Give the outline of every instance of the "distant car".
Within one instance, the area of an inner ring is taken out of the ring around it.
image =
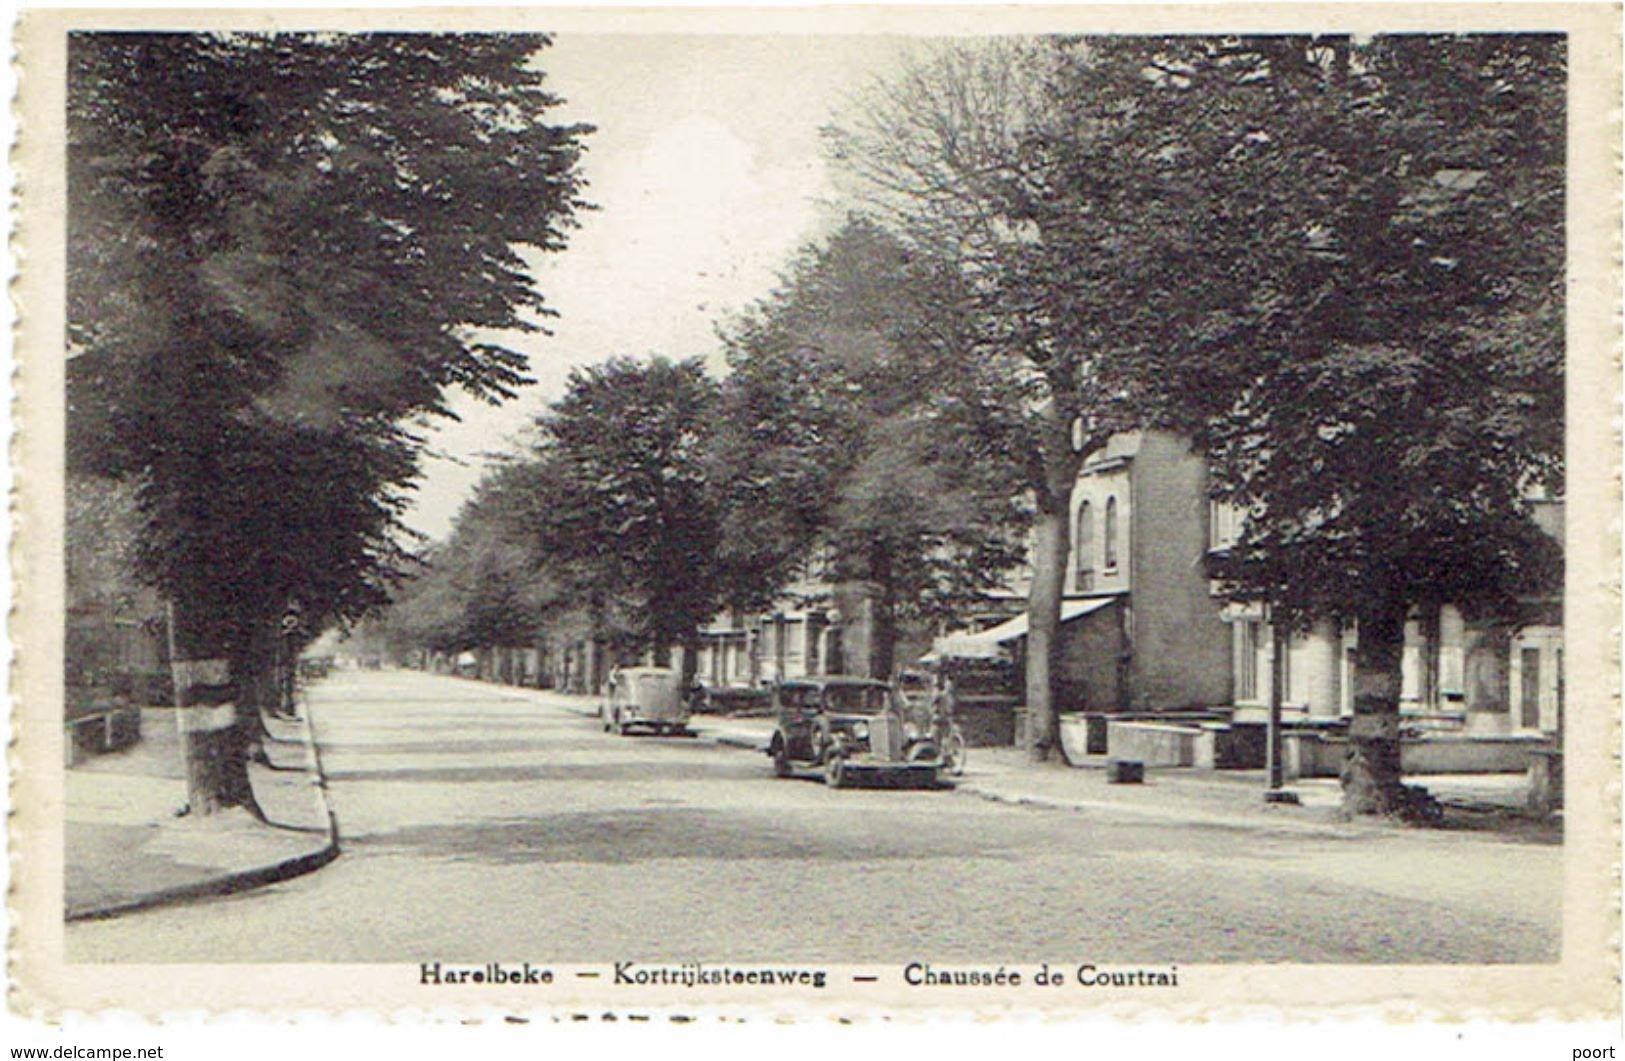
[[[305,680],[314,681],[327,677],[332,669],[333,661],[332,656],[309,656],[301,658],[298,662],[297,667],[298,677]]]
[[[778,777],[792,777],[799,770],[820,770],[827,785],[837,788],[864,781],[927,786],[935,784],[940,766],[934,747],[907,741],[903,705],[895,690],[887,683],[858,677],[824,676],[778,682],[772,690],[778,723],[767,750]]]
[[[689,698],[683,694],[679,672],[670,668],[652,667],[629,667],[612,670],[600,711],[604,729],[624,736],[634,727],[661,734],[686,734],[690,715]]]

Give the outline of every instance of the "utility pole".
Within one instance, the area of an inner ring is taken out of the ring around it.
[[[1288,672],[1288,631],[1284,626],[1272,619],[1270,624],[1271,638],[1271,685],[1267,726],[1267,747],[1266,752],[1268,781],[1264,799],[1268,803],[1298,804],[1298,794],[1285,789],[1282,756],[1282,711],[1285,680]]]

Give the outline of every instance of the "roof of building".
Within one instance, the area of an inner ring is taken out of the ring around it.
[[[974,633],[950,635],[939,640],[933,650],[943,656],[965,655],[974,656],[981,654],[986,648],[1018,639],[1028,634],[1028,613],[1023,613],[988,629]],[[1118,599],[1116,595],[1062,601],[1060,621],[1065,623],[1101,610]]]

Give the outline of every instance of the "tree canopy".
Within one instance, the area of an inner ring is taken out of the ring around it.
[[[1564,46],[1558,37],[1449,37],[1310,42],[1265,53],[1283,88],[1271,132],[1292,187],[1336,190],[1287,202],[1277,209],[1296,232],[1282,232],[1271,263],[1238,255],[1274,292],[1275,306],[1235,361],[1234,386],[1208,411],[1220,492],[1254,515],[1227,568],[1240,593],[1269,600],[1284,617],[1318,614],[1356,619],[1372,599],[1392,607],[1445,602],[1509,613],[1519,597],[1555,584],[1556,547],[1531,520],[1529,494],[1562,490]]]
[[[828,556],[825,579],[865,581],[878,587],[883,618],[949,619],[1002,582],[1019,558],[1026,525],[1020,467],[1003,440],[983,432],[960,438],[967,425],[964,410],[976,395],[967,378],[970,351],[954,278],[871,222],[854,219],[794,261],[778,291],[757,304],[725,333],[730,370],[712,459],[714,490],[725,496],[723,554],[740,604],[765,605],[809,556]]]
[[[552,472],[544,498],[548,514],[541,528],[546,551],[568,574],[578,595],[598,602],[619,601],[630,621],[632,635],[660,654],[675,643],[695,647],[697,632],[718,607],[717,520],[707,488],[704,458],[717,389],[698,359],[676,362],[657,357],[642,363],[620,357],[572,372],[565,395],[537,422],[543,436],[538,451],[542,466]]]
[[[401,512],[416,475],[424,417],[448,414],[446,391],[457,387],[494,402],[524,382],[524,357],[499,336],[539,329],[548,311],[521,250],[559,251],[583,202],[578,164],[587,127],[548,122],[558,100],[547,91],[537,57],[549,41],[541,35],[399,34],[106,33],[72,35],[68,55],[68,455],[70,468],[133,480],[143,523],[136,547],[140,570],[171,602],[177,661],[220,661],[230,669],[206,694],[246,709],[278,655],[276,619],[297,604],[311,633],[336,619],[352,619],[379,605],[403,560]],[[234,763],[224,797],[199,775],[189,789],[200,810],[243,798],[242,748],[193,755],[188,762]]]
[[[874,211],[905,240],[954,261],[975,310],[978,360],[1006,383],[995,408],[1020,411],[1038,511],[1028,701],[1043,729],[1067,540],[1066,509],[1080,457],[1121,428],[1167,426],[1186,432],[1212,460],[1218,494],[1257,514],[1226,572],[1239,596],[1269,600],[1283,616],[1329,613],[1361,619],[1369,642],[1390,636],[1393,613],[1425,597],[1506,601],[1552,564],[1522,497],[1533,484],[1561,480],[1563,45],[1558,36],[1403,36],[1367,38],[1063,38],[952,45],[874,88],[830,133],[830,143]]]
[[[525,379],[523,356],[490,336],[538,329],[548,311],[519,251],[522,246],[559,251],[582,203],[577,164],[586,127],[548,123],[553,98],[535,59],[548,39],[527,35],[313,34],[86,34],[72,38],[69,77],[69,350],[70,458],[77,464],[139,479],[146,515],[145,568],[170,596],[209,596],[208,587],[234,586],[279,610],[288,593],[300,596],[311,615],[354,615],[377,602],[382,582],[400,558],[395,543],[403,490],[415,479],[416,419],[446,412],[445,390],[457,386],[495,401]],[[219,600],[228,619],[251,602]]]

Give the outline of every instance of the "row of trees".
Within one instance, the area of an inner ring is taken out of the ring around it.
[[[402,591],[386,625],[396,645],[452,652],[477,645],[530,643],[543,633],[591,637],[624,654],[650,649],[662,658],[676,645],[692,669],[701,627],[722,609],[760,610],[800,573],[866,586],[873,597],[874,643],[861,669],[888,674],[897,626],[908,620],[951,616],[986,592],[1018,561],[1025,518],[1020,477],[1002,446],[959,444],[955,416],[933,383],[956,348],[939,331],[953,314],[922,298],[916,269],[901,243],[871,223],[855,219],[793,263],[781,288],[734,322],[724,337],[730,371],[719,383],[699,361],[613,359],[572,373],[564,396],[536,421],[535,442],[485,478],[426,572]]]
[[[1084,455],[1124,427],[1175,427],[1212,457],[1218,492],[1256,514],[1224,575],[1286,623],[1323,614],[1359,623],[1353,797],[1358,810],[1400,806],[1394,719],[1405,612],[1439,598],[1490,611],[1510,608],[1553,567],[1522,497],[1561,480],[1564,51],[1561,37],[1479,36],[1044,39],[949,46],[873,87],[829,134],[864,216],[792,265],[782,288],[724,330],[728,378],[714,382],[694,362],[611,363],[581,372],[541,423],[537,444],[494,475],[397,610],[445,594],[470,624],[574,622],[649,644],[683,644],[715,606],[760,604],[807,555],[826,556],[833,575],[874,585],[880,618],[953,609],[997,580],[1034,527],[1028,692],[1038,757],[1055,745],[1052,675],[1073,480]],[[200,711],[188,744],[190,800],[200,813],[249,799],[244,766],[273,676],[280,617],[296,605],[310,631],[375,610],[412,559],[399,523],[426,423],[455,387],[498,401],[524,382],[524,359],[495,336],[540,328],[547,312],[518,248],[561,249],[581,208],[581,126],[551,124],[538,35],[84,34],[70,42],[68,117],[69,469],[132,483],[141,515],[136,563],[171,604],[177,695],[183,705],[234,705],[229,726]]]
[[[647,440],[651,427],[612,416],[640,373],[681,377],[697,402],[686,472],[662,464],[647,483],[687,483],[692,553],[659,555],[625,537],[642,519],[628,510],[603,525],[534,522],[537,568],[597,563],[616,578],[593,583],[601,603],[660,600],[640,573],[683,571],[671,639],[681,642],[712,605],[771,593],[811,542],[832,545],[835,569],[890,587],[885,607],[903,608],[984,586],[1033,520],[1028,701],[1038,759],[1057,744],[1052,685],[1073,484],[1084,456],[1127,427],[1165,427],[1185,432],[1212,461],[1216,493],[1253,515],[1222,572],[1237,598],[1264,602],[1283,627],[1324,616],[1358,625],[1353,752],[1344,781],[1353,810],[1394,812],[1407,804],[1398,778],[1397,713],[1404,618],[1412,608],[1446,601],[1504,615],[1555,577],[1556,552],[1534,527],[1525,498],[1533,486],[1561,487],[1563,388],[1564,44],[1557,36],[1019,39],[952,46],[877,84],[827,134],[866,217],[793,265],[783,288],[725,334],[731,373],[716,386],[692,366],[615,364],[579,375],[549,418],[529,469],[501,475],[587,484],[616,512],[638,463],[580,464],[573,418],[593,412],[598,434]]]
[[[491,337],[538,329],[547,312],[518,248],[559,251],[582,204],[578,164],[585,127],[548,122],[556,103],[535,60],[549,41],[537,35],[73,34],[68,54],[68,462],[71,473],[132,483],[141,520],[134,554],[141,575],[168,599],[176,696],[186,722],[189,805],[196,814],[252,802],[245,765],[278,684],[277,661],[327,624],[356,618],[381,604],[407,556],[400,517],[415,476],[425,418],[447,414],[446,393],[456,387],[498,401],[525,381],[523,356]],[[283,619],[295,610],[303,624],[287,644]]]
[[[1212,458],[1218,493],[1253,514],[1225,572],[1237,597],[1263,601],[1285,626],[1323,615],[1358,624],[1353,753],[1344,781],[1352,810],[1393,812],[1406,806],[1398,779],[1397,720],[1403,623],[1410,607],[1451,600],[1481,611],[1515,613],[1522,596],[1551,583],[1556,556],[1534,526],[1524,497],[1534,485],[1560,486],[1563,397],[1564,44],[1559,37],[1526,35],[1059,40],[951,50],[879,89],[867,109],[830,136],[872,202],[910,241],[953,264],[969,289],[977,325],[974,364],[1008,382],[1000,411],[1019,410],[1037,516],[1027,700],[1039,726],[1033,750],[1041,758],[1056,741],[1050,689],[1072,486],[1080,459],[1123,426],[1164,426],[1184,431]]]

